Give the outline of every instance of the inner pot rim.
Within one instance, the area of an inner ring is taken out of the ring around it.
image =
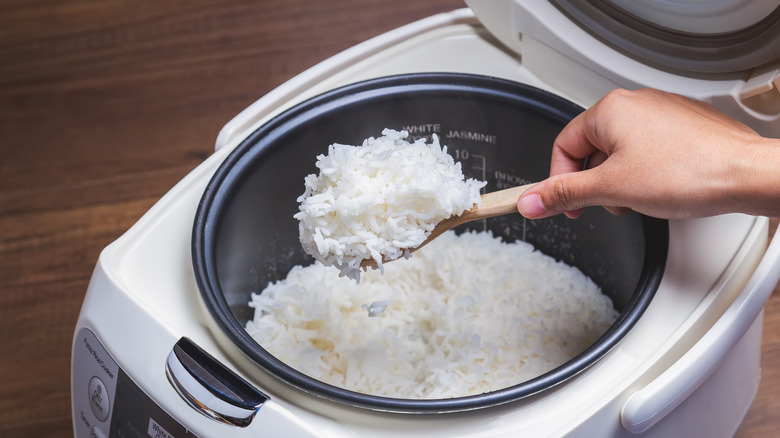
[[[590,346],[565,363],[533,379],[488,393],[448,399],[402,399],[364,394],[331,385],[308,376],[275,358],[246,332],[229,307],[219,281],[216,263],[216,243],[214,237],[224,205],[229,202],[232,186],[241,176],[241,165],[263,153],[263,149],[253,150],[258,139],[272,139],[291,119],[315,116],[349,103],[391,93],[406,93],[418,90],[475,93],[511,99],[542,111],[564,123],[581,112],[582,108],[559,96],[531,86],[502,79],[478,75],[454,73],[419,73],[390,76],[351,84],[324,93],[299,103],[278,115],[249,135],[226,157],[209,182],[199,203],[195,216],[192,238],[192,260],[195,278],[205,305],[221,330],[251,361],[275,377],[303,391],[331,401],[372,410],[402,413],[441,413],[474,410],[506,403],[533,395],[562,383],[588,368],[611,350],[637,322],[652,300],[664,273],[669,240],[668,221],[641,216],[644,233],[645,256],[638,282],[629,302],[609,329]]]

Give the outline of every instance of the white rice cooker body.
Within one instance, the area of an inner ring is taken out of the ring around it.
[[[448,71],[489,75],[523,82],[556,93],[587,108],[613,88],[655,87],[706,101],[765,135],[780,137],[780,62],[776,57],[759,66],[731,72],[685,73],[651,67],[609,46],[574,23],[551,3],[532,0],[467,0],[473,10],[458,10],[415,22],[359,44],[303,72],[250,105],[221,129],[215,153],[166,194],[140,221],[102,253],[79,316],[73,356],[88,344],[78,334],[91,330],[129,376],[152,401],[200,436],[256,436],[259,432],[288,436],[394,436],[411,433],[433,436],[501,436],[565,434],[569,436],[627,436],[647,430],[646,436],[668,436],[690,427],[697,434],[720,433],[742,420],[743,411],[714,418],[703,411],[714,392],[737,380],[724,375],[751,376],[757,375],[761,325],[760,311],[780,272],[780,245],[777,238],[765,254],[767,219],[734,215],[670,223],[670,261],[662,292],[641,322],[630,332],[630,339],[576,381],[515,405],[449,416],[384,415],[330,404],[290,389],[252,364],[221,334],[197,299],[187,252],[193,214],[209,178],[234,147],[271,117],[310,97],[345,84],[392,74]],[[176,395],[161,369],[178,339],[187,336],[209,353],[271,396],[246,429],[222,425],[197,414]],[[91,409],[83,406],[89,376],[73,366],[74,435],[87,437]],[[612,1],[638,15],[649,8],[659,21],[671,27],[695,20],[678,20],[676,9],[662,9],[675,2]],[[760,22],[760,7],[774,11],[780,1],[694,1],[713,12],[721,5],[755,6],[741,23]],[[687,408],[684,415],[669,415],[662,407],[649,417],[626,411],[631,399],[657,401]],[[714,376],[695,394],[691,388],[666,398],[654,398],[656,386],[662,392],[677,391],[664,379],[685,374],[683,381],[701,383],[691,372]],[[750,406],[758,382],[728,387],[733,403]],[[687,414],[709,421],[691,425]],[[703,357],[708,367],[689,366]],[[696,29],[707,31],[709,24],[701,20]],[[709,353],[726,355],[724,360],[712,358]],[[728,337],[718,330],[724,320]],[[83,352],[91,361],[95,353],[91,350]],[[729,325],[740,324],[741,330],[731,330]],[[684,363],[679,373],[675,361]],[[155,340],[141,345],[138,339]]]
[[[466,0],[470,10],[458,10],[413,23],[362,43],[313,67],[257,101],[224,126],[216,142],[216,149],[231,148],[273,116],[303,100],[341,85],[388,75],[432,71],[451,71],[490,75],[524,82],[560,95],[587,108],[614,88],[657,88],[707,102],[766,136],[780,137],[780,46],[754,46],[755,53],[742,58],[675,66],[662,56],[649,62],[604,41],[575,22],[554,4],[567,2],[524,0]],[[691,2],[615,1],[611,5],[661,28],[691,34],[700,40],[717,39],[719,35],[751,27],[780,12],[780,0],[765,1],[733,0]],[[638,396],[621,410],[623,428],[630,433],[644,433],[686,400],[706,376],[702,376],[698,383],[684,390],[666,381]],[[483,38],[496,38],[511,51],[509,56],[479,55],[487,46],[471,47],[464,37],[460,54],[444,43],[440,52],[430,49],[415,54],[417,45],[438,45],[432,39],[462,38],[452,27],[473,25],[475,16],[488,32]],[[754,324],[765,299],[753,297],[755,312],[735,317],[744,327],[739,331],[760,330],[760,319]],[[720,343],[714,337],[698,346],[722,357],[737,340],[716,349],[706,343]],[[719,360],[705,368],[689,367],[685,371],[687,377],[705,371],[709,377]],[[771,274],[761,283],[766,297],[777,280]],[[773,252],[763,260],[777,265],[779,245],[775,242]],[[587,437],[586,424],[597,424],[599,419],[592,418],[578,426]],[[701,351],[680,362],[702,360]],[[389,62],[393,54],[403,54],[403,62]],[[677,375],[677,384],[683,381],[676,369],[666,375]],[[773,33],[775,40],[780,42],[780,33]],[[765,272],[776,268],[764,266]],[[713,430],[721,428],[713,422]]]

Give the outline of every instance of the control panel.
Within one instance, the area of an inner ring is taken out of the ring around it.
[[[191,438],[196,436],[171,417],[146,395],[118,365],[109,354],[91,330],[83,327],[78,333],[73,353],[72,394],[75,438],[133,438],[138,437],[151,438]]]

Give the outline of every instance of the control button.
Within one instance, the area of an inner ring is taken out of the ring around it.
[[[90,438],[107,438],[107,435],[100,429],[96,426],[92,426],[90,429]]]
[[[88,392],[89,402],[92,412],[98,420],[102,422],[107,419],[110,411],[110,404],[108,392],[102,381],[98,377],[94,377],[89,381]]]

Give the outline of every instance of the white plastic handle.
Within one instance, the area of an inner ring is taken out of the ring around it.
[[[740,340],[754,322],[780,279],[780,229],[778,229],[763,258],[740,294],[708,332],[687,352],[675,363],[647,386],[633,394],[621,410],[621,422],[626,429],[633,433],[642,433],[657,423],[689,397],[718,367],[730,351]]]

